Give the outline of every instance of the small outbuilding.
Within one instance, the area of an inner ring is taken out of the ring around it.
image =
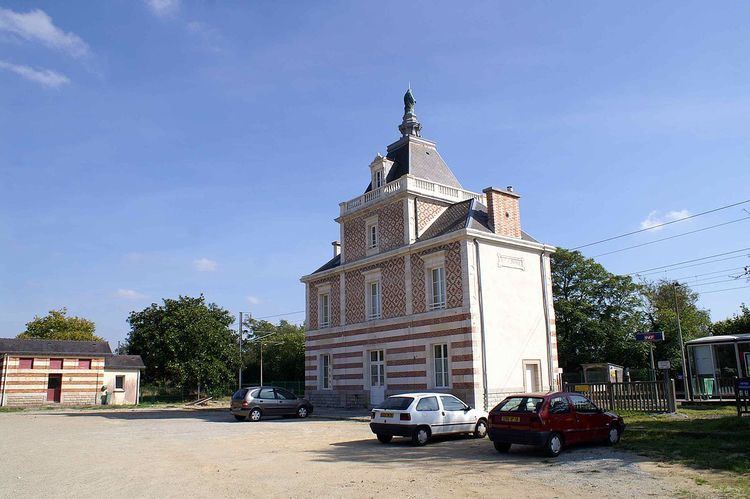
[[[583,376],[584,382],[589,383],[620,383],[624,381],[624,367],[610,363],[591,363],[589,364],[582,364]]]
[[[686,342],[688,370],[693,396],[699,398],[722,398],[734,396],[734,384],[737,377],[750,377],[750,333],[745,334],[710,336],[699,338]]]
[[[139,396],[140,370],[144,368],[141,356],[125,356],[113,355],[108,342],[5,338],[0,338],[0,406],[29,406],[51,404],[76,405],[98,405],[109,400],[115,404],[137,404]],[[101,389],[106,386],[106,392]]]

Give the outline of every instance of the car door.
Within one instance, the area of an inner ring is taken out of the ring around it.
[[[589,442],[597,439],[598,435],[597,418],[599,411],[595,404],[586,397],[579,394],[570,394],[569,399],[573,408],[576,421],[576,441],[581,442]]]
[[[440,398],[443,408],[442,414],[443,416],[443,421],[442,425],[443,429],[442,433],[451,433],[473,431],[473,422],[469,421],[467,405],[452,395],[441,395]]]
[[[280,415],[279,402],[276,398],[275,391],[272,387],[264,387],[259,390],[257,400],[258,404],[265,415]]]
[[[548,417],[550,431],[557,432],[563,435],[564,441],[569,444],[575,443],[579,437],[577,432],[576,417],[569,401],[564,395],[559,395],[551,398],[549,402]]]
[[[440,433],[442,429],[441,425],[443,421],[442,410],[438,402],[437,396],[428,396],[420,399],[413,412],[412,424],[416,425],[425,424],[429,425],[433,434]]]
[[[297,409],[297,397],[292,393],[284,389],[276,388],[275,391],[278,402],[279,412],[282,414],[295,414]]]

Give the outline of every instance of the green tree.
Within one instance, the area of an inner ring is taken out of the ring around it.
[[[128,354],[140,354],[146,366],[144,381],[160,385],[188,387],[211,393],[220,393],[236,379],[235,375],[238,364],[238,333],[230,328],[235,319],[231,313],[213,303],[207,305],[203,295],[198,297],[181,296],[177,299],[164,299],[162,305],[154,304],[139,312],[131,312],[128,319],[131,328],[126,341],[125,349]]]
[[[744,303],[740,305],[740,313],[724,320],[715,322],[712,327],[713,333],[715,335],[724,335],[745,334],[750,333],[750,309]]]
[[[304,357],[305,353],[304,334],[304,326],[292,324],[282,319],[277,326],[269,322],[250,319],[245,326],[250,332],[251,336],[244,349],[244,367],[246,371],[244,378],[250,380],[259,381],[260,362],[260,353],[261,343],[263,346],[263,358],[264,382],[275,381],[304,381]],[[253,338],[259,338],[264,336],[267,338],[253,342]]]
[[[552,281],[560,366],[567,372],[579,370],[582,363],[610,362],[630,367],[647,367],[647,347],[635,340],[635,333],[643,330],[645,322],[640,286],[629,277],[612,274],[592,259],[584,257],[580,252],[558,249],[552,257]]]
[[[684,343],[692,339],[708,335],[711,329],[710,312],[697,306],[698,294],[686,285],[667,280],[662,280],[654,283],[648,283],[643,286],[644,294],[647,299],[647,312],[649,317],[651,330],[664,332],[665,340],[655,344],[655,354],[656,360],[670,360],[673,369],[680,370],[682,366],[677,320],[677,312],[675,306],[678,306],[683,339]]]
[[[17,338],[28,339],[34,338],[56,340],[95,341],[103,341],[101,338],[95,335],[95,323],[84,318],[74,316],[70,317],[67,316],[67,308],[63,308],[56,310],[50,310],[48,314],[43,317],[35,316],[34,319],[26,324],[26,330],[18,335]]]

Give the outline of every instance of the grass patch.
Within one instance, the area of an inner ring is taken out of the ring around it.
[[[750,417],[738,418],[734,407],[684,408],[673,414],[655,414],[632,412],[621,413],[628,427],[622,437],[622,447],[664,461],[683,464],[701,471],[700,477],[694,479],[697,485],[709,484],[720,488],[727,494],[745,496],[750,494]]]

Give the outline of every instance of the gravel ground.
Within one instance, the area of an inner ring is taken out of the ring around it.
[[[514,447],[508,455],[499,455],[487,439],[479,440],[466,437],[449,437],[418,448],[399,438],[387,446],[377,442],[366,423],[354,421],[271,419],[257,423],[237,422],[225,411],[155,411],[43,413],[0,413],[0,455],[4,456],[0,471],[0,497],[80,496],[144,497],[257,495],[283,497],[371,497],[389,495],[403,497],[493,496],[498,497],[625,497],[699,495],[695,484],[680,467],[659,465],[629,453],[602,447],[572,448],[553,461],[531,448]]]

